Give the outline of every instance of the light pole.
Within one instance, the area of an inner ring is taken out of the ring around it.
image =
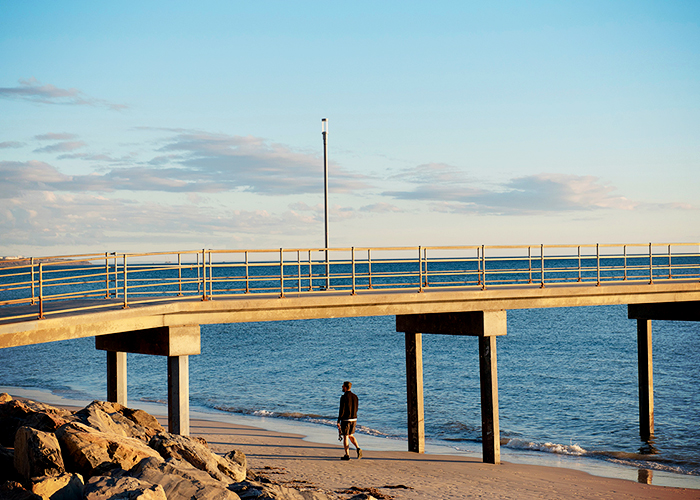
[[[328,250],[329,246],[329,217],[328,194],[328,163],[327,146],[328,122],[326,118],[322,118],[322,125],[323,148],[324,158],[324,195],[325,217],[325,251],[326,273],[326,289],[330,289],[330,279],[329,258],[329,254]]]

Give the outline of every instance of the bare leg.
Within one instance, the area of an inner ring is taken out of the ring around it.
[[[354,436],[351,436],[343,435],[343,444],[345,452],[345,455],[349,455],[349,437],[355,444],[356,442]]]
[[[358,449],[360,448],[358,443],[354,435],[350,435],[352,436],[348,436],[353,445]],[[347,453],[349,449],[349,446],[346,444],[345,448]],[[346,442],[347,444],[347,439]]]

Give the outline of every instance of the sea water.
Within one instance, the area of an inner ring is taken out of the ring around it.
[[[503,460],[577,468],[603,475],[649,480],[655,484],[700,488],[700,323],[653,321],[655,434],[653,442],[639,441],[636,321],[627,319],[626,305],[508,311],[508,334],[497,339],[499,411]],[[394,316],[201,326],[202,354],[190,357],[190,404],[194,410],[212,417],[245,416],[255,425],[284,428],[323,439],[333,436],[342,381],[350,380],[360,402],[358,439],[383,449],[406,449],[406,396],[404,336],[396,332]],[[478,343],[475,337],[423,335],[425,426],[428,448],[431,452],[480,455],[481,449]],[[7,388],[41,389],[67,400],[105,399],[106,353],[95,350],[93,337],[38,345],[0,349],[0,386]],[[128,396],[130,405],[164,404],[167,399],[167,374],[165,358],[128,354]]]

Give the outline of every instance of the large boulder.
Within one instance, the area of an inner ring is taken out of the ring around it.
[[[63,449],[66,462],[70,469],[81,473],[86,477],[90,477],[95,474],[95,469],[106,462],[114,463],[123,469],[128,470],[145,458],[152,457],[162,460],[159,454],[139,439],[122,436],[111,433],[101,432],[78,422],[73,422],[60,427],[56,433]]]
[[[161,462],[151,459],[146,459],[129,472],[132,476],[149,483],[162,485],[169,500],[239,500],[237,495],[228,489],[226,484],[212,478],[207,472],[197,469],[187,462],[173,459]]]
[[[323,493],[315,491],[302,491],[276,484],[268,484],[247,480],[229,487],[238,494],[241,500],[328,500],[328,497]]]
[[[42,497],[24,488],[24,487],[21,483],[14,481],[8,481],[0,484],[0,500],[42,500]]]
[[[14,449],[4,447],[0,445],[0,484],[6,481],[18,481],[22,479],[20,475],[16,471],[14,467]]]
[[[20,427],[26,426],[47,432],[53,432],[60,426],[66,423],[67,419],[71,418],[71,414],[69,411],[56,408],[40,403],[28,401],[11,400],[0,404],[0,444],[7,447],[12,447],[14,444],[15,434]]]
[[[14,445],[14,467],[19,474],[28,480],[34,477],[43,476],[56,476],[65,472],[64,462],[59,444],[54,434],[41,431],[24,426],[19,428],[16,434]]]
[[[163,432],[153,437],[149,443],[152,448],[158,451],[163,458],[187,461],[196,468],[206,472],[214,479],[230,483],[243,481],[246,477],[246,469],[237,463],[215,454],[207,446],[188,436],[177,435]]]
[[[0,393],[0,403],[4,403],[12,400],[13,398],[7,393]]]
[[[162,485],[156,485],[131,477],[124,476],[120,477],[96,476],[89,480],[84,489],[82,498],[85,500],[168,500]]]
[[[34,478],[32,482],[32,492],[40,496],[45,500],[75,500],[82,499],[84,486],[82,477],[78,474],[64,473],[58,476],[46,476],[38,478]]]
[[[94,401],[83,409],[75,413],[75,417],[85,424],[102,432],[137,438],[147,442],[155,435],[160,432],[164,432],[164,428],[159,423],[156,418],[141,410],[134,410],[113,402]]]

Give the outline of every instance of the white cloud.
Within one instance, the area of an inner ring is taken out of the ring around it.
[[[604,209],[631,210],[639,208],[657,208],[661,205],[631,200],[615,193],[616,188],[602,183],[598,177],[546,173],[515,178],[502,184],[495,189],[488,189],[473,187],[468,183],[456,182],[454,172],[442,168],[422,170],[422,175],[419,180],[426,182],[409,191],[388,191],[382,194],[398,199],[434,201],[433,210],[467,213],[522,215],[553,213],[567,211],[583,211]],[[688,205],[677,204],[674,208],[689,208]],[[663,208],[671,208],[670,204],[665,204]],[[408,182],[415,182],[415,177]]]
[[[13,87],[0,87],[0,98],[14,99],[46,104],[76,105],[99,106],[114,110],[121,110],[128,107],[124,105],[111,103],[105,100],[91,97],[76,88],[63,89],[50,84],[42,85],[36,78],[32,78],[19,80],[19,86]]]
[[[68,133],[50,133],[42,134],[34,136],[34,139],[42,141],[49,140],[68,140],[75,139],[78,137],[76,134]]]
[[[60,142],[35,149],[34,152],[39,153],[49,153],[66,152],[75,150],[87,146],[86,142],[80,141],[64,141]]]
[[[0,149],[19,148],[24,146],[24,143],[16,141],[6,141],[4,142],[0,142]]]

